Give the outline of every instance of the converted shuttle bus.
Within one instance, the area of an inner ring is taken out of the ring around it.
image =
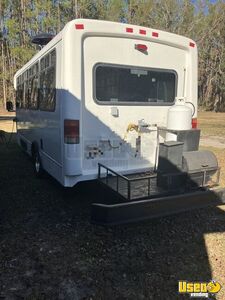
[[[197,48],[195,42],[185,37],[149,28],[126,24],[92,20],[77,19],[70,22],[22,68],[16,73],[14,82],[16,91],[16,115],[18,143],[33,159],[35,172],[40,176],[44,169],[65,187],[72,187],[78,182],[96,178],[118,194],[113,203],[92,203],[92,222],[112,224],[148,218],[212,204],[217,205],[225,202],[225,190],[211,190],[219,181],[219,168],[215,155],[209,151],[198,151],[200,131],[197,127]]]
[[[43,169],[53,176],[64,186],[70,187],[83,180],[96,178],[98,173],[98,162],[122,174],[141,172],[156,168],[157,142],[157,127],[166,127],[168,111],[174,104],[176,98],[182,98],[194,105],[193,126],[196,126],[197,108],[197,48],[195,42],[185,37],[153,29],[131,25],[102,21],[78,19],[70,22],[22,68],[15,74],[17,129],[18,141],[22,148],[34,158],[36,172],[40,173]],[[158,138],[163,142],[163,132]]]

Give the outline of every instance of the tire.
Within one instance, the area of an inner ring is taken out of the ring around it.
[[[44,170],[43,169],[40,156],[39,152],[37,150],[34,152],[33,159],[33,163],[35,175],[39,178],[43,177]]]

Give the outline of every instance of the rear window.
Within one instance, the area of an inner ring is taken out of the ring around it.
[[[176,86],[177,76],[174,70],[165,70],[129,67],[100,64],[95,66],[94,73],[94,99],[100,104],[114,104],[118,103],[123,104],[132,104],[167,105],[173,103],[176,95]]]

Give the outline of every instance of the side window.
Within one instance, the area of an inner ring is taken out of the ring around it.
[[[23,94],[23,87],[20,83],[17,87],[16,96],[16,108],[22,108]]]
[[[41,71],[45,69],[45,58],[42,58],[40,61],[40,69]]]
[[[24,83],[24,108],[27,109],[28,109],[29,105],[29,82],[27,79]]]
[[[43,110],[44,106],[44,100],[46,97],[46,81],[45,70],[43,70],[40,74],[40,80],[39,95],[39,108]]]
[[[21,100],[21,108],[25,108],[25,81],[23,81],[22,85]]]
[[[32,107],[31,106],[31,93],[32,83],[32,79],[31,77],[28,81],[28,85],[27,89],[28,87],[27,95],[28,93],[27,107],[28,108]]]
[[[17,82],[16,99],[16,108],[23,108],[25,107],[24,100],[24,73],[17,78]]]
[[[30,103],[30,108],[36,110],[38,107],[38,76],[36,76],[31,79],[31,86]]]
[[[38,63],[37,63],[33,66],[32,67],[32,76],[29,81],[29,108],[33,110],[37,110],[38,108]]]
[[[56,98],[56,88],[55,90],[56,82],[56,67],[55,50],[53,50],[53,51],[41,60],[41,64],[45,62],[45,69],[41,71],[40,78],[40,99],[39,97],[40,102],[39,106],[40,110],[47,111],[53,111],[55,110]]]

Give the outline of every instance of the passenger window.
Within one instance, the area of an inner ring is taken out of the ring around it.
[[[39,106],[40,110],[45,111],[53,111],[55,110],[56,100],[56,88],[55,90],[56,84],[56,53],[54,49],[50,54],[43,58],[41,59],[45,61],[45,63],[46,69],[41,71],[40,78],[39,101]],[[48,68],[47,66],[51,65]]]
[[[42,58],[40,62],[40,67],[41,71],[45,69],[45,58]]]
[[[45,68],[48,68],[50,66],[50,62],[49,55],[46,55],[45,58]]]
[[[55,67],[51,67],[41,73],[40,80],[40,110],[53,111],[55,110]]]
[[[29,82],[27,79],[24,84],[24,88],[25,86],[24,91],[24,108],[27,109],[29,108]]]
[[[30,103],[30,108],[35,110],[36,109],[38,108],[38,77],[36,76],[32,78],[31,82],[31,86]]]
[[[21,87],[21,103],[20,107],[23,108],[25,108],[25,82],[22,82]]]
[[[22,86],[21,84],[17,86],[16,97],[16,107],[18,108],[22,108],[23,106],[23,84]]]
[[[51,61],[51,66],[55,66],[56,62],[56,51],[55,50],[50,53]]]

